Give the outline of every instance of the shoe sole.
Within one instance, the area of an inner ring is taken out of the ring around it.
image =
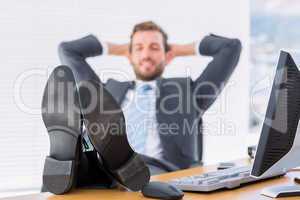
[[[51,73],[44,91],[42,102],[42,118],[48,132],[50,141],[50,156],[47,156],[45,160],[43,175],[43,183],[49,192],[56,194],[63,194],[72,189],[76,180],[76,172],[79,159],[80,143],[80,109],[77,107],[79,111],[76,111],[75,106],[78,106],[78,94],[74,76],[70,68],[63,66],[59,66]]]
[[[109,92],[104,87],[100,82],[92,81],[82,81],[77,83],[79,92],[79,100],[81,107],[81,111],[88,135],[93,145],[99,154],[101,161],[108,173],[116,179],[120,184],[133,191],[140,191],[149,181],[150,177],[150,173],[148,168],[142,159],[133,151],[128,142],[126,134],[125,118],[120,107]]]

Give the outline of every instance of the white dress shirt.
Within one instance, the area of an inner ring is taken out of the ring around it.
[[[148,129],[146,142],[145,149],[143,152],[139,152],[137,153],[142,153],[148,156],[153,157],[159,159],[162,157],[162,148],[160,138],[158,134],[157,126],[156,111],[156,102],[157,86],[157,82],[156,80],[150,81],[146,81],[136,80],[135,82],[135,86],[133,89],[129,89],[126,94],[124,99],[122,102],[121,106],[124,113],[125,119],[125,123],[126,121],[126,115],[127,111],[130,107],[129,105],[133,103],[137,103],[138,99],[137,95],[136,88],[138,88],[145,84],[149,85],[153,88],[154,92],[153,101],[155,101],[151,106],[153,107],[149,108],[145,108],[145,110],[149,110],[150,111],[148,114],[148,119],[141,119],[141,121],[146,120],[151,120],[150,125],[151,123],[151,128]],[[127,128],[129,126],[131,127],[135,125],[130,124],[126,124]],[[128,131],[127,134],[129,134]]]

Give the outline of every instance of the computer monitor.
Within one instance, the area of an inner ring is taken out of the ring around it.
[[[263,125],[259,142],[256,153],[251,175],[255,177],[267,177],[271,175],[280,174],[284,173],[293,168],[300,166],[300,125],[299,121],[300,113],[300,73],[293,59],[289,53],[284,51],[281,51],[269,101]]]

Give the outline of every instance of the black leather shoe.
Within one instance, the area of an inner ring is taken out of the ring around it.
[[[44,93],[42,101],[42,118],[49,134],[50,142],[50,155],[46,157],[43,174],[43,187],[55,194],[62,194],[67,192],[72,189],[76,182],[76,178],[77,170],[81,148],[81,132],[80,128],[81,118],[78,99],[78,93],[73,73],[72,73],[71,69],[65,66],[59,66],[52,72],[48,80]]]
[[[111,176],[119,182],[122,185],[128,189],[135,191],[141,190],[149,181],[150,177],[149,169],[139,155],[134,152],[130,146],[127,139],[125,121],[121,108],[111,95],[100,82],[90,81],[85,80],[77,83],[78,86],[81,111],[87,132],[90,140],[99,155],[99,159],[107,172]]]

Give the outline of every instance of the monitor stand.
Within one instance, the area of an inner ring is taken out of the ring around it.
[[[261,195],[267,196],[272,198],[285,197],[300,196],[300,185],[288,185],[284,186],[275,186],[266,188],[261,191]]]

